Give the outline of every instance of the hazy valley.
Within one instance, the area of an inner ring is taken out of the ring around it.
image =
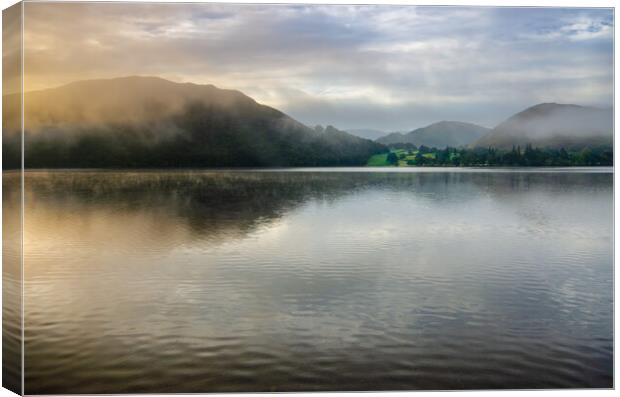
[[[331,126],[310,128],[276,109],[260,104],[240,91],[220,89],[212,85],[182,84],[154,77],[126,77],[113,79],[80,81],[56,88],[30,92],[24,95],[25,166],[29,168],[217,167],[339,166],[384,165],[609,165],[612,160],[612,110],[551,103],[535,105],[512,116],[491,129],[476,124],[454,121],[442,121],[404,133],[392,133],[382,136],[378,129],[353,129],[348,133]],[[4,122],[7,127],[3,149],[5,169],[20,166],[19,105],[18,94],[4,96]],[[514,157],[526,148],[552,152],[537,155],[537,161],[518,160]],[[585,148],[597,152],[595,159],[575,160]],[[391,152],[403,148],[407,153],[396,153],[400,161],[395,161]]]

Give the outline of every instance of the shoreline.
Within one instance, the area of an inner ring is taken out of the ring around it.
[[[568,166],[564,167],[550,166],[452,166],[408,166],[404,167],[392,166],[323,166],[319,167],[224,167],[182,168],[33,168],[22,170],[26,173],[41,172],[167,172],[287,172],[362,172],[377,173],[381,172],[388,173],[412,173],[419,172],[423,173],[438,172],[491,172],[554,173],[572,172],[599,173],[614,173],[614,166]],[[3,169],[3,173],[20,173],[21,169]]]

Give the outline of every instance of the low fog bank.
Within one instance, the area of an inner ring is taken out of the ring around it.
[[[37,168],[58,167],[192,167],[364,165],[370,156],[387,150],[383,145],[353,136],[332,127],[319,131],[307,127],[275,109],[257,103],[252,99],[237,91],[221,90],[213,86],[174,83],[158,78],[131,77],[116,79],[78,82],[54,89],[27,93],[25,99],[25,167]],[[19,167],[20,135],[7,132],[4,137],[4,168]],[[9,106],[4,116],[8,119],[17,119],[20,107]]]
[[[511,117],[493,129],[485,136],[476,142],[474,146],[483,147],[508,148],[515,145],[519,145],[523,147],[528,144],[537,147],[556,147],[573,148],[611,144],[613,139],[613,110],[565,104],[547,103],[531,107]]]

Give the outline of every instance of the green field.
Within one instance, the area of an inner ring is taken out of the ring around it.
[[[415,160],[416,155],[419,154],[417,150],[411,152],[407,150],[403,149],[392,149],[390,152],[395,154],[398,158],[398,162],[397,166],[408,167],[407,161],[411,160]],[[391,164],[387,162],[388,153],[374,155],[367,161],[367,166],[396,166],[396,164]],[[425,153],[422,157],[431,158],[435,158],[435,153]]]
[[[389,165],[387,162],[387,153],[382,153],[384,154],[378,154],[374,155],[368,160],[367,165],[368,166],[385,166]]]

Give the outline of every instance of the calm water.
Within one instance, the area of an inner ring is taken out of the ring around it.
[[[611,170],[476,170],[396,170],[331,170],[150,172],[31,172],[26,175],[25,250],[25,393],[190,392],[328,390],[612,387],[612,361],[613,191]],[[10,178],[5,178],[5,189],[10,190]]]

